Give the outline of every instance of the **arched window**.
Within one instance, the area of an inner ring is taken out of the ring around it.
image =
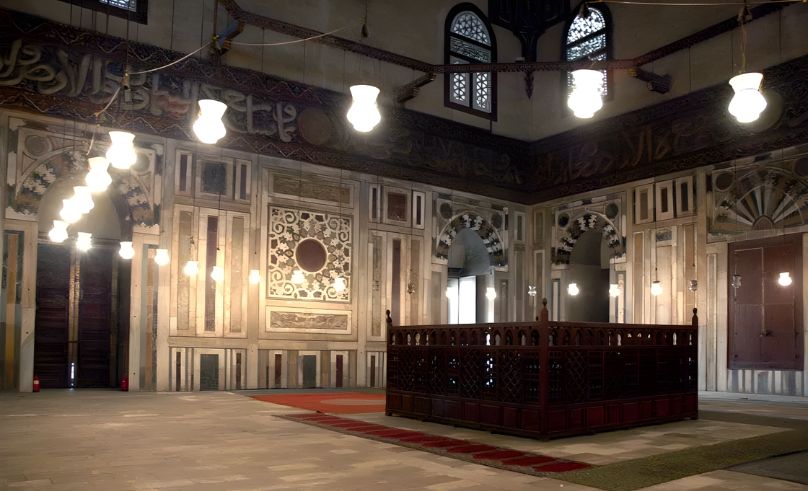
[[[577,14],[570,22],[565,32],[563,57],[566,61],[587,60],[606,60],[611,58],[611,25],[610,16],[606,7],[601,5],[589,6],[579,10]],[[610,74],[608,70],[603,70],[602,93],[604,97],[610,95]],[[572,85],[572,75],[567,73],[567,86],[571,91]]]
[[[447,16],[445,31],[445,63],[450,64],[481,63],[496,63],[496,44],[491,27],[484,15],[475,5],[464,3],[454,7]],[[490,119],[496,119],[496,73],[488,72],[467,73],[445,74],[445,102],[447,106],[480,115]]]

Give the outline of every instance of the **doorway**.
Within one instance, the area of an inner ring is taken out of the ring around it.
[[[485,296],[486,289],[489,285],[489,279],[492,278],[490,257],[484,243],[477,233],[470,229],[463,229],[456,235],[448,252],[447,288],[446,293],[448,304],[447,311],[448,315],[447,324],[467,324],[479,322],[493,322],[493,302],[488,301]]]
[[[609,287],[610,259],[611,251],[606,240],[603,240],[603,234],[598,230],[591,230],[582,234],[577,240],[570,256],[569,267],[566,273],[567,284],[576,283],[579,293],[574,296],[565,291],[564,312],[564,320],[568,321],[591,322],[609,322]]]
[[[316,374],[317,358],[315,355],[304,355],[301,357],[302,361],[302,388],[313,388],[317,386]]]
[[[128,348],[128,333],[122,332],[118,306],[118,296],[122,289],[128,296],[128,280],[119,282],[119,263],[114,245],[95,244],[88,252],[81,252],[66,244],[40,243],[37,252],[37,275],[34,370],[44,388],[114,387],[126,368],[124,362]]]

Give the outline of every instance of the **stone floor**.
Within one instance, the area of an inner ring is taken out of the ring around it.
[[[571,491],[597,489],[555,479],[524,475],[339,433],[274,417],[286,413],[298,413],[302,410],[260,402],[240,394],[221,392],[195,393],[131,393],[85,390],[77,391],[47,391],[37,394],[0,393],[0,489],[108,490],[147,489],[239,490],[280,489],[376,490],[419,489],[442,490],[515,490],[522,489]],[[568,439],[540,442],[371,414],[351,417],[382,421],[386,425],[408,427],[521,449],[600,464],[630,460],[638,456],[780,431],[782,427],[709,420],[677,423]],[[808,489],[803,484],[726,470],[718,470],[647,488],[657,490],[785,490]],[[808,408],[804,404],[720,401],[702,401],[702,410],[759,413],[808,420]]]

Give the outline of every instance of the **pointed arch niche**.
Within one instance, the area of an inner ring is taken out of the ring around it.
[[[6,190],[4,268],[14,276],[17,287],[23,293],[14,320],[8,324],[20,332],[20,348],[12,361],[17,390],[30,392],[33,373],[38,373],[45,388],[70,386],[101,387],[116,386],[123,376],[128,376],[130,389],[155,389],[156,369],[153,362],[157,344],[150,342],[157,331],[157,315],[140,316],[140,312],[156,312],[159,269],[151,259],[159,241],[158,228],[161,189],[158,170],[163,168],[163,144],[148,144],[148,137],[138,140],[138,162],[128,171],[109,170],[113,180],[106,193],[94,196],[94,209],[69,230],[72,237],[78,231],[93,233],[93,248],[87,253],[78,253],[71,240],[62,244],[51,244],[46,235],[62,206],[62,200],[73,195],[73,186],[84,185],[89,144],[94,140],[91,155],[103,155],[107,146],[105,129],[100,128],[93,139],[92,128],[82,124],[12,115],[5,116],[8,130]],[[137,253],[131,261],[120,259],[118,253],[120,240],[132,240]],[[93,312],[95,322],[77,322],[87,312]],[[39,325],[39,317],[60,322]],[[51,374],[48,380],[42,372]]]
[[[623,256],[625,252],[624,242],[614,223],[601,213],[590,211],[585,211],[572,218],[553,251],[553,261],[558,280],[553,281],[553,296],[561,301],[554,303],[560,314],[559,320],[571,321],[602,322],[617,321],[611,317],[615,301],[608,294],[610,282],[616,281],[616,273],[610,265],[614,258]],[[579,292],[576,296],[568,294],[567,287],[573,282],[579,287]]]

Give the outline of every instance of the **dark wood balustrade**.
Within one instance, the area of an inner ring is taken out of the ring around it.
[[[692,325],[615,324],[605,323],[549,322],[545,299],[541,317],[536,322],[456,325],[394,326],[388,320],[387,377],[387,413],[427,420],[533,437],[546,438],[602,431],[697,417],[697,316],[694,308]]]

